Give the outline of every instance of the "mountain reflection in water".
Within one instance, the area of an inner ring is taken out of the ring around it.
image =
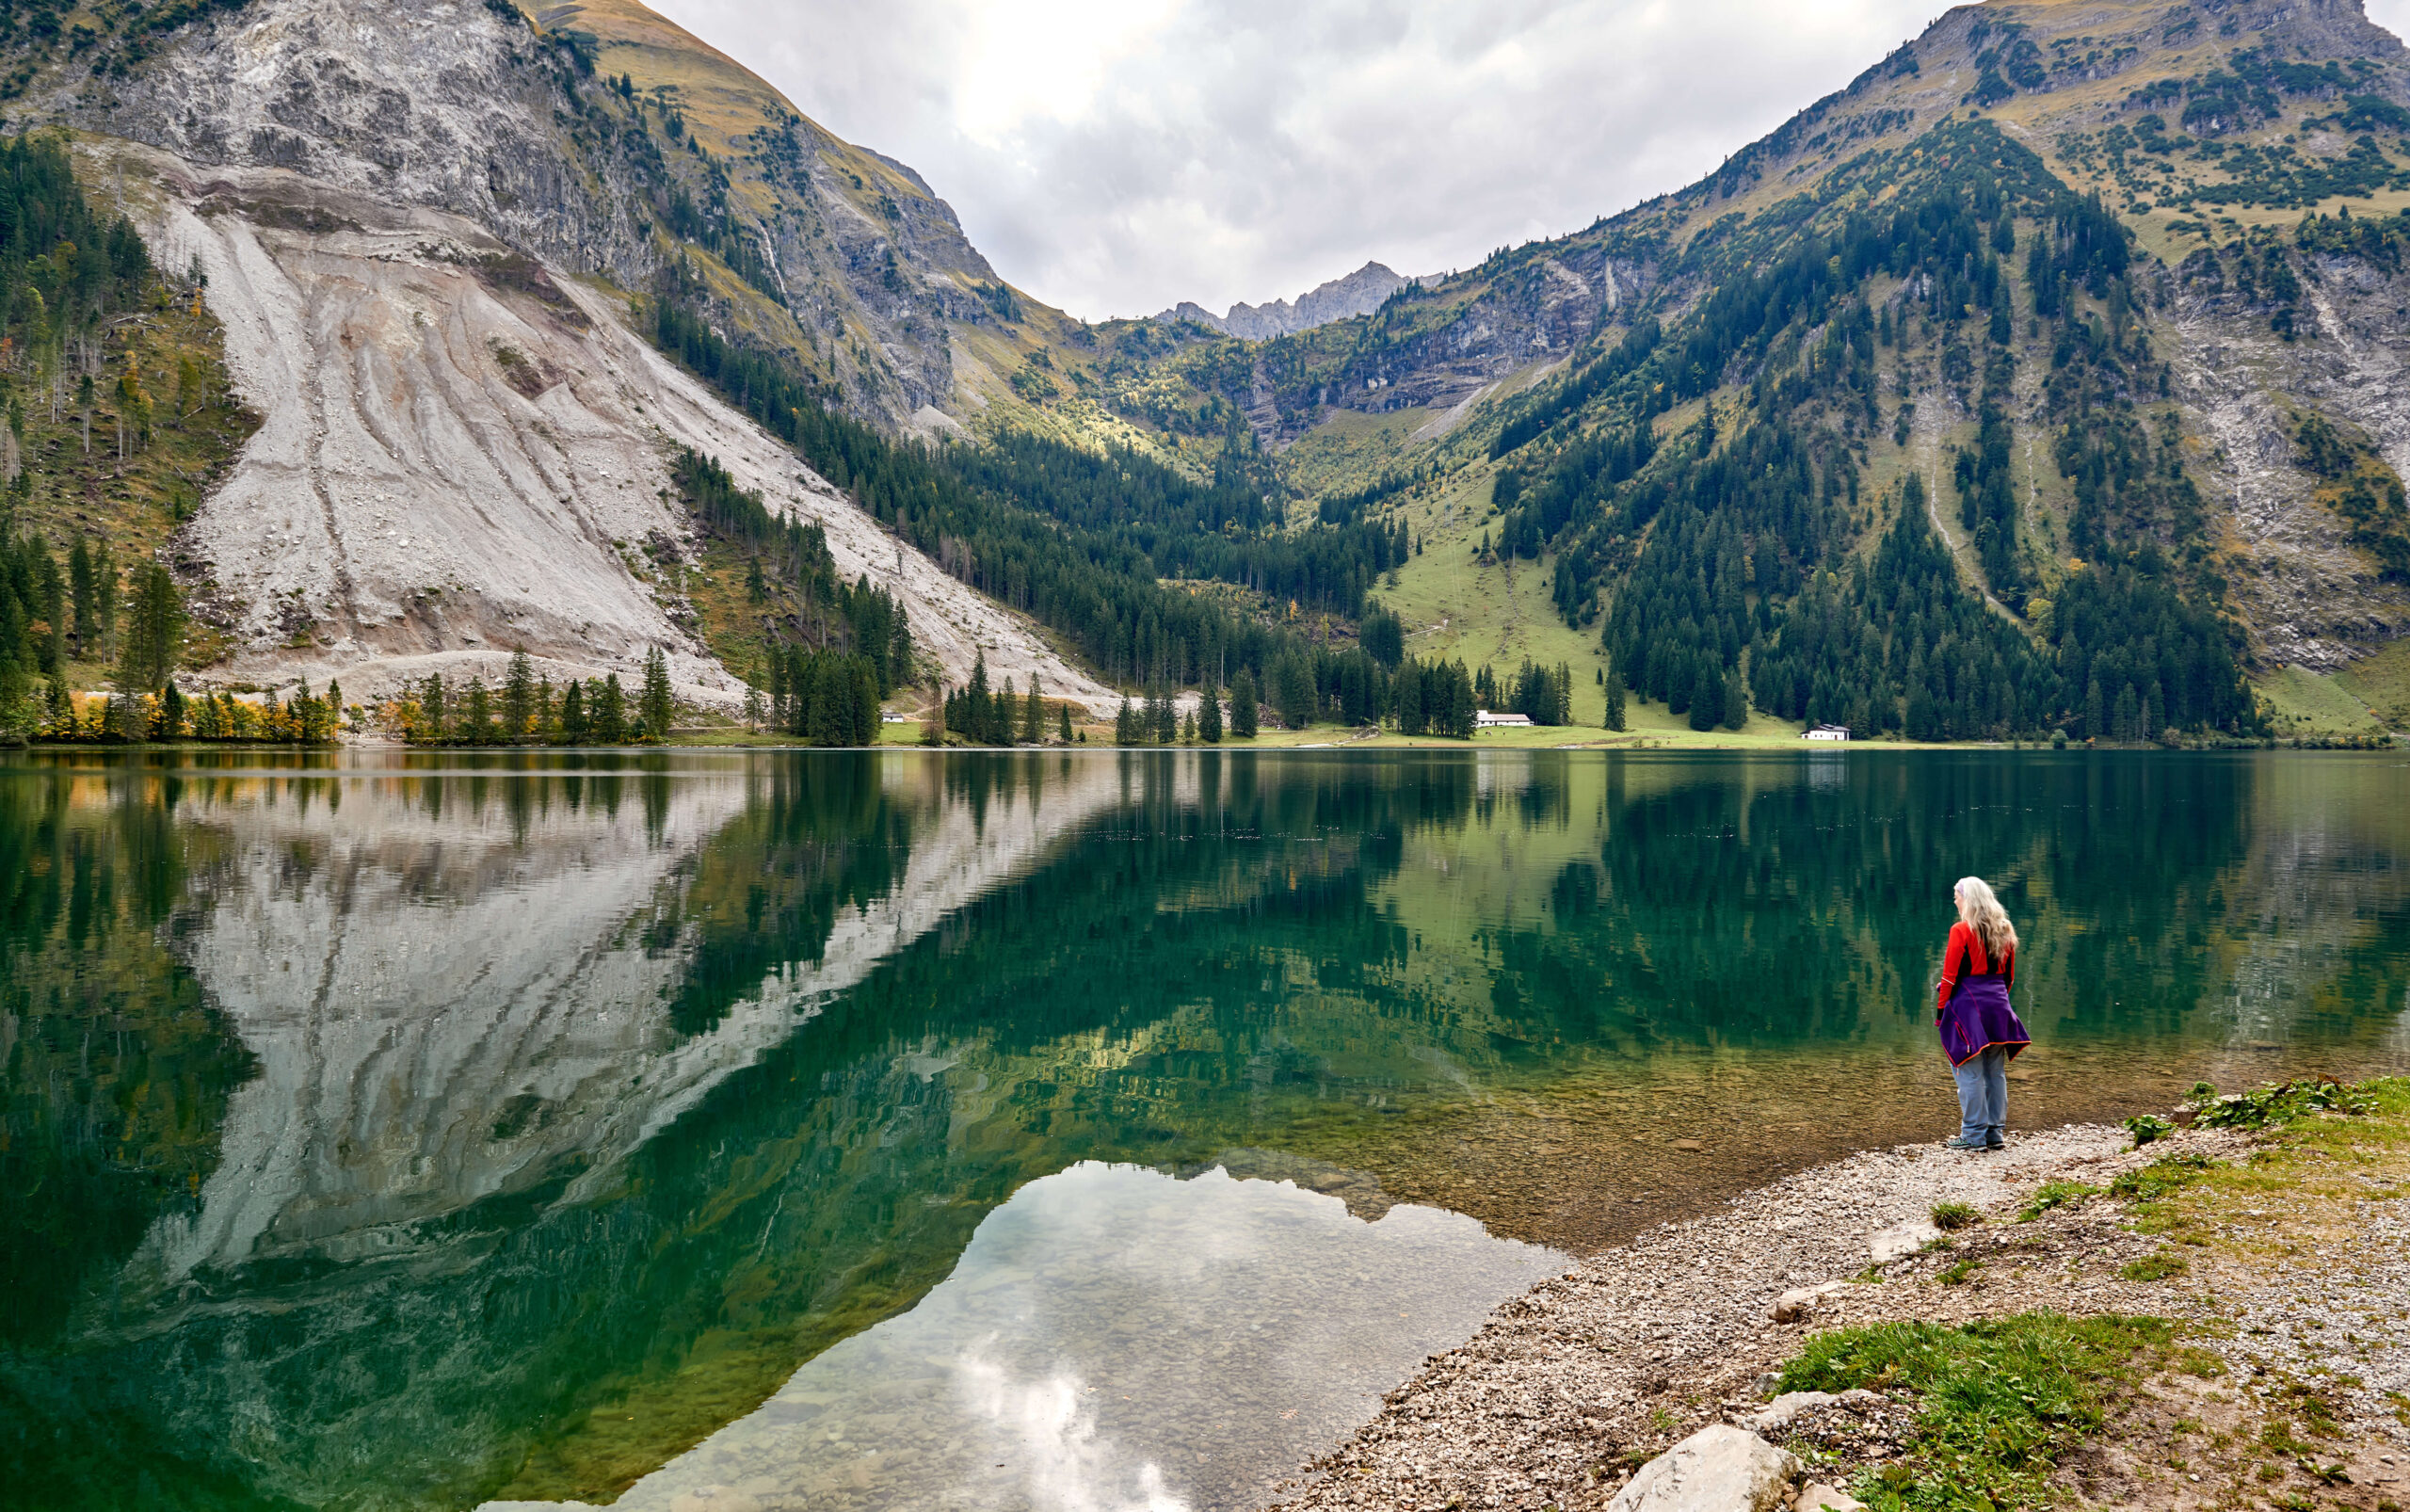
[[[1555,1259],[1825,1156],[1939,1128],[1950,1098],[1930,1046],[1926,991],[1955,876],[1992,877],[2027,938],[2017,996],[2040,1041],[2014,1110],[2027,1119],[2128,1112],[2193,1082],[2409,1065],[2405,769],[2390,757],[1157,753],[896,753],[302,757],[176,753],[24,758],[0,768],[0,1054],[9,1072],[0,1154],[0,1504],[417,1507],[620,1494],[784,1478],[867,1506],[1009,1505],[1036,1481],[1025,1454],[978,1495],[862,1467],[912,1431],[979,1457],[978,1407],[1110,1373],[1162,1378],[1194,1338],[1226,1353],[1131,1409],[1056,1401],[1126,1496],[1236,1507],[1369,1411],[1380,1390]],[[1247,1325],[1324,1298],[1337,1343],[1315,1353],[1254,1349]],[[1390,1331],[1349,1311],[1348,1254],[1410,1314]],[[1197,1233],[1225,1234],[1244,1259],[1206,1265]],[[1259,1420],[1283,1395],[1309,1396],[1296,1419]]]

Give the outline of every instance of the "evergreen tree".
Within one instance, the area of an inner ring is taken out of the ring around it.
[[[1073,742],[1074,737],[1069,711],[1069,705],[1068,701],[1058,707],[1058,736],[1062,743],[1068,746]]]
[[[466,693],[466,708],[461,737],[464,743],[472,745],[488,745],[493,743],[495,737],[489,694],[480,678],[472,676]]]
[[[1231,684],[1229,727],[1232,737],[1238,739],[1254,739],[1258,732],[1260,698],[1256,682],[1251,670],[1243,666]]]
[[[154,692],[166,684],[173,669],[182,642],[184,619],[181,598],[166,567],[151,562],[138,574],[129,623],[115,680],[118,690],[130,696]]]
[[[1747,690],[1739,669],[1736,666],[1726,676],[1721,700],[1724,724],[1727,729],[1737,732],[1744,728],[1748,717]]]
[[[100,640],[96,584],[91,555],[85,539],[79,537],[71,548],[68,574],[73,620],[72,638],[74,653],[80,658],[88,658]]]
[[[1185,716],[1181,734],[1181,743],[1192,746],[1198,743],[1199,735],[1198,725],[1196,713],[1192,712]]]
[[[562,743],[572,746],[584,745],[591,734],[584,682],[572,678],[568,684],[562,697],[560,714],[560,738]]]
[[[671,686],[666,657],[658,646],[650,649],[646,660],[639,700],[639,711],[648,739],[666,742],[669,738],[674,709]]]
[[[108,544],[104,539],[92,552],[92,567],[94,577],[93,601],[97,632],[95,638],[85,646],[81,653],[88,660],[104,660],[111,655],[114,646],[119,596],[117,569]]]
[[[614,671],[607,675],[591,699],[594,737],[599,744],[617,745],[625,743],[628,733],[626,726],[627,713],[625,694]]]
[[[506,743],[519,743],[527,739],[533,732],[536,721],[536,678],[532,662],[522,647],[514,651],[501,694],[503,726],[502,736]]]
[[[1022,744],[1033,745],[1042,744],[1045,738],[1044,707],[1041,680],[1034,673],[1022,712],[1020,738]]]
[[[1626,691],[1620,669],[1611,667],[1605,670],[1605,706],[1603,728],[1615,732],[1627,730]]]
[[[419,732],[415,738],[426,744],[443,744],[452,732],[449,716],[447,693],[440,674],[430,673],[423,685],[418,700]]]
[[[1276,662],[1274,676],[1277,705],[1283,726],[1288,729],[1301,731],[1309,727],[1316,714],[1317,691],[1311,670],[1301,652],[1292,651]]]
[[[1159,685],[1149,701],[1149,708],[1152,717],[1151,738],[1155,744],[1168,746],[1177,744],[1179,736],[1179,713],[1176,700],[1169,690]]]
[[[1197,732],[1199,740],[1208,745],[1218,745],[1223,738],[1224,727],[1220,694],[1209,678],[1202,686],[1197,716]]]
[[[1136,744],[1136,729],[1137,717],[1126,692],[1122,698],[1116,718],[1116,746],[1128,747]]]

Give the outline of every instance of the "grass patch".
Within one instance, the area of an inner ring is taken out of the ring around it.
[[[1973,1227],[1982,1222],[1982,1215],[1979,1210],[1969,1204],[1952,1201],[1936,1204],[1930,1209],[1930,1218],[1936,1227],[1946,1231],[1962,1230]]]
[[[1970,1506],[2032,1504],[2048,1501],[2048,1477],[2060,1457],[2100,1430],[2108,1406],[2139,1375],[2142,1362],[2156,1362],[2172,1344],[2171,1327],[2159,1318],[2123,1316],[2071,1319],[2052,1312],[2033,1312],[1956,1327],[1904,1321],[1817,1335],[1782,1372],[1777,1391],[1858,1389],[1912,1392],[1921,1403],[1915,1428],[1899,1462],[1860,1477],[1854,1493],[1879,1512],[1955,1512]]]
[[[2197,1153],[2184,1153],[2161,1157],[2145,1166],[2120,1174],[2111,1182],[2111,1195],[2143,1206],[2156,1202],[2199,1180],[2202,1175],[2218,1164],[2209,1157]]]
[[[1969,1257],[1960,1259],[1938,1273],[1936,1279],[1944,1286],[1953,1286],[1961,1284],[1971,1279],[1984,1263],[1980,1260]]]
[[[2074,1203],[2098,1194],[2101,1189],[2088,1183],[2068,1180],[2054,1180],[2043,1182],[2019,1209],[2018,1222],[2032,1222],[2054,1208]]]
[[[2186,1274],[2190,1270],[2189,1261],[2163,1251],[2159,1251],[2132,1262],[2120,1268],[2118,1275],[2126,1280],[2143,1282],[2161,1280]]]

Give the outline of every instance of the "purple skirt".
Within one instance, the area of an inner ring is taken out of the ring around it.
[[[2030,1043],[2030,1036],[2011,1005],[2005,980],[1998,974],[1962,976],[1937,1024],[1943,1049],[1953,1066],[1960,1065],[1993,1047],[2004,1047],[2012,1058]]]

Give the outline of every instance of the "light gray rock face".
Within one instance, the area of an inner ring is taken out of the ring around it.
[[[2284,340],[2272,329],[2269,297],[2210,273],[2197,258],[2167,280],[2181,398],[2206,446],[2208,470],[2219,493],[2209,504],[2229,516],[2235,547],[2230,584],[2261,661],[2326,670],[2345,665],[2410,629],[2410,584],[2386,581],[2371,557],[2351,541],[2351,523],[2316,496],[2319,479],[2302,465],[2295,435],[2303,413],[2315,412],[2362,433],[2397,473],[2410,475],[2410,275],[2362,259],[2304,254],[2300,321],[2308,339]]]
[[[1217,316],[1191,301],[1183,301],[1154,317],[1165,321],[1193,321],[1228,335],[1256,342],[1293,334],[1342,319],[1372,314],[1397,290],[1412,281],[1377,262],[1370,262],[1353,273],[1326,282],[1299,297],[1293,303],[1283,298],[1262,305],[1234,304],[1226,315]]]
[[[1721,1424],[1708,1426],[1647,1464],[1609,1504],[1609,1512],[1771,1512],[1789,1504],[1791,1487],[1803,1468],[1797,1457],[1740,1428]]]
[[[104,144],[89,148],[164,262],[201,265],[237,391],[265,420],[174,547],[181,576],[206,585],[196,608],[233,635],[236,650],[218,676],[261,684],[340,677],[347,699],[370,704],[428,673],[495,682],[521,647],[553,678],[636,675],[650,648],[664,647],[683,699],[733,707],[743,691],[700,637],[687,587],[700,562],[694,524],[668,474],[677,446],[714,456],[775,509],[820,523],[840,572],[887,587],[904,603],[918,645],[958,683],[983,652],[993,674],[1106,711],[1115,696],[1056,655],[1030,627],[897,540],[774,440],[634,334],[620,301],[522,256],[466,218],[331,187],[283,169],[203,169],[163,153]]]
[[[175,32],[159,55],[124,77],[72,82],[11,112],[14,120],[54,119],[157,147],[205,167],[281,169],[387,204],[442,210],[468,218],[516,248],[579,270],[606,270],[631,285],[650,275],[653,260],[623,200],[590,181],[554,123],[564,97],[553,50],[529,28],[464,0],[255,0],[254,4]]]

